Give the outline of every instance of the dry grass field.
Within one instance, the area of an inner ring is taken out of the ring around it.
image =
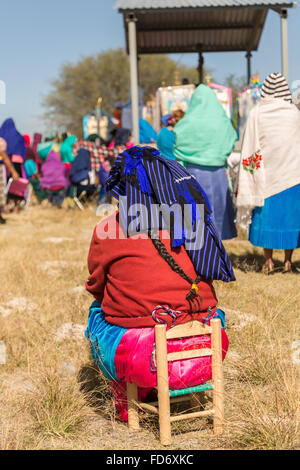
[[[32,206],[27,216],[22,213],[8,216],[7,224],[0,227],[0,339],[6,347],[6,358],[0,366],[0,449],[161,449],[158,437],[158,426],[155,419],[144,419],[140,433],[132,433],[114,415],[107,383],[93,364],[84,331],[92,298],[83,288],[88,275],[86,262],[92,230],[97,221],[93,206],[84,211]],[[276,252],[277,269],[274,275],[264,276],[259,271],[263,260],[261,249],[255,249],[241,235],[239,239],[225,243],[234,265],[237,281],[229,284],[215,283],[220,306],[225,310],[230,347],[224,363],[225,383],[225,430],[222,436],[214,437],[209,420],[199,420],[175,426],[172,449],[192,450],[200,449],[299,449],[299,396],[300,340],[299,323],[300,299],[300,249],[295,253],[294,260],[299,273],[283,275],[281,271],[282,253]]]

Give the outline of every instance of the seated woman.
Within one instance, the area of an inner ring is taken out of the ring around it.
[[[235,280],[230,261],[210,219],[210,208],[205,194],[195,179],[178,163],[165,159],[152,147],[133,147],[119,156],[111,170],[105,189],[119,201],[119,211],[100,222],[94,230],[88,258],[89,278],[85,287],[97,299],[91,306],[86,335],[90,340],[93,357],[105,375],[110,379],[117,410],[122,420],[127,420],[125,388],[126,382],[135,383],[139,388],[139,399],[145,399],[157,385],[154,344],[154,328],[157,323],[166,323],[168,327],[194,320],[209,323],[211,318],[220,316],[224,327],[224,313],[217,309],[217,300],[212,281],[216,279],[227,282]],[[169,363],[170,389],[178,389],[201,384],[212,378],[210,357],[203,357]],[[206,335],[200,337],[168,341],[169,352],[178,350],[178,345],[191,349],[207,346],[210,340]],[[226,333],[222,329],[223,358],[229,346]],[[162,203],[164,211],[161,216]]]
[[[77,198],[84,192],[87,196],[87,197],[91,196],[95,193],[96,189],[95,173],[92,169],[91,163],[90,152],[86,149],[80,147],[74,161],[72,164],[71,169],[69,175],[70,183],[75,187]],[[72,192],[70,190],[70,195]]]
[[[40,186],[42,189],[47,191],[49,201],[55,205],[61,207],[63,201],[66,193],[66,189],[69,185],[69,182],[65,176],[65,167],[61,160],[59,156],[55,151],[51,150],[41,168],[42,178],[41,176]]]
[[[48,197],[46,192],[40,186],[40,176],[38,172],[38,167],[36,161],[37,155],[34,149],[30,145],[26,145],[26,158],[24,163],[24,167],[26,175],[32,186],[36,197],[39,203]],[[25,140],[25,135],[24,138]]]

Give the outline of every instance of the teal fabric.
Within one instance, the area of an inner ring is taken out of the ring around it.
[[[178,122],[174,128],[176,136],[175,140],[174,153],[178,159],[191,164],[207,166],[222,166],[226,165],[226,161],[233,149],[237,135],[221,104],[218,100],[214,91],[205,85],[199,85],[192,96],[190,105],[183,119]]]
[[[222,310],[218,308],[217,310],[217,314],[215,318],[219,318],[221,321],[221,325],[222,329],[226,330],[225,329],[225,312]]]
[[[187,388],[183,389],[174,390],[170,390],[169,393],[170,397],[182,396],[183,395],[200,392],[201,391],[206,391],[213,390],[213,385],[205,383],[201,385]]]
[[[163,157],[172,160],[176,160],[173,150],[175,142],[175,133],[171,130],[166,127],[165,127],[163,128],[162,128],[157,137],[157,145],[160,152]]]
[[[37,168],[36,163],[32,160],[26,160],[24,163],[25,171],[28,179],[30,179],[36,172],[37,174]]]
[[[61,159],[63,163],[71,163],[75,160],[75,156],[73,154],[73,147],[76,141],[76,137],[74,136],[68,136],[65,140],[61,145],[60,149]]]
[[[155,131],[151,125],[150,126],[149,122],[141,118],[139,118],[139,132],[140,142],[143,143],[148,143],[150,144],[156,141],[157,135]]]
[[[249,241],[255,246],[271,249],[295,249],[300,247],[300,183],[264,200],[264,206],[254,208],[252,215],[252,222],[249,231]]]
[[[40,188],[40,181],[41,180],[32,178],[31,177],[30,182],[33,188],[35,195],[37,198],[40,203],[43,200],[48,198],[47,192],[44,190]]]
[[[53,145],[53,142],[44,142],[37,145],[37,152],[42,161],[46,161],[47,157],[51,150]]]
[[[94,301],[91,306],[88,321],[88,326],[84,335],[90,340],[92,356],[99,367],[106,377],[111,380],[120,380],[117,376],[115,365],[115,356],[117,348],[123,336],[127,329],[108,323],[105,319],[105,314],[101,308],[99,301]]]

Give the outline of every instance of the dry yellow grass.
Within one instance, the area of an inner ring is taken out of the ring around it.
[[[88,309],[92,299],[82,288],[88,274],[86,262],[91,234],[97,219],[92,207],[84,211],[36,207],[32,206],[26,218],[23,214],[8,216],[8,223],[0,228],[0,284],[0,340],[6,344],[7,363],[0,365],[0,449],[159,449],[157,421],[145,420],[141,431],[137,434],[128,432],[126,425],[119,422],[114,414],[107,382],[92,364],[88,344],[83,334],[87,321]],[[300,273],[282,275],[279,268],[281,252],[275,253],[278,269],[274,275],[266,277],[258,272],[262,261],[262,250],[252,247],[241,234],[238,240],[226,242],[226,246],[234,263],[237,282],[228,284],[215,283],[220,306],[227,312],[227,331],[230,342],[229,353],[224,363],[226,396],[225,407],[226,424],[224,434],[217,438],[213,436],[209,422],[198,420],[175,427],[172,449],[296,449],[299,445],[299,365],[292,361],[292,344],[300,338],[298,318],[300,307]],[[293,258],[300,272],[300,249]]]

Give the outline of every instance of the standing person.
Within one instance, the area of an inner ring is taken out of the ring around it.
[[[118,128],[122,128],[122,103],[118,101],[114,104],[115,107],[113,112],[113,116],[115,120],[115,127]]]
[[[181,110],[175,110],[167,119],[167,126],[163,127],[160,131],[157,137],[157,145],[159,150],[163,157],[168,158],[166,159],[176,160],[174,153],[175,135],[174,130],[174,126],[183,118],[185,113]]]
[[[6,222],[2,216],[2,212],[5,206],[6,200],[5,193],[6,181],[6,177],[5,166],[11,174],[12,178],[16,181],[19,179],[19,175],[13,166],[6,152],[7,150],[7,145],[6,141],[2,138],[0,138],[0,224],[5,224]]]
[[[183,163],[190,174],[194,176],[202,187],[207,195],[212,208],[212,218],[216,227],[218,234],[222,240],[230,239],[237,236],[236,228],[234,224],[234,211],[228,183],[227,170],[227,159],[232,152],[237,135],[221,104],[218,100],[214,91],[205,85],[200,85],[195,91],[191,99],[190,105],[183,119],[179,121],[174,129],[175,137],[174,153],[177,159]]]
[[[7,145],[7,155],[9,155],[14,167],[18,173],[21,178],[22,176],[22,167],[25,159],[26,149],[25,145],[25,141],[23,137],[17,130],[13,119],[9,118],[4,121],[0,129],[0,136],[6,141]]]
[[[42,134],[38,133],[34,133],[33,140],[32,148],[36,155],[35,163],[36,163],[38,171],[40,168],[40,161],[37,150],[38,145],[42,142]]]
[[[75,155],[73,153],[73,146],[75,145],[76,141],[76,136],[72,135],[70,135],[64,140],[60,147],[60,151],[61,159],[63,163],[73,163],[75,159]]]
[[[67,136],[63,142],[60,147],[60,151],[61,159],[64,164],[66,171],[67,178],[71,170],[71,167],[75,159],[76,155],[74,155],[73,148],[75,144],[77,139],[74,135],[69,135],[71,136]]]
[[[38,158],[38,156],[36,151],[33,145],[31,145],[31,141],[30,136],[25,134],[23,137],[25,142],[26,150],[25,154],[25,158],[24,167],[26,161],[30,160],[34,161],[37,166]]]
[[[294,249],[300,247],[300,113],[296,106],[292,103],[291,94],[285,78],[279,73],[271,73],[264,81],[261,92],[261,100],[251,111],[249,115],[244,136],[237,192],[237,219],[239,223],[249,227],[249,240],[253,245],[264,248],[265,262],[262,268],[263,273],[269,274],[274,272],[273,249],[285,249],[284,273],[292,271],[291,257]]]
[[[37,152],[37,148],[38,144],[40,144],[42,141],[42,134],[38,133],[34,133],[33,140],[33,142],[32,147],[35,152]]]

